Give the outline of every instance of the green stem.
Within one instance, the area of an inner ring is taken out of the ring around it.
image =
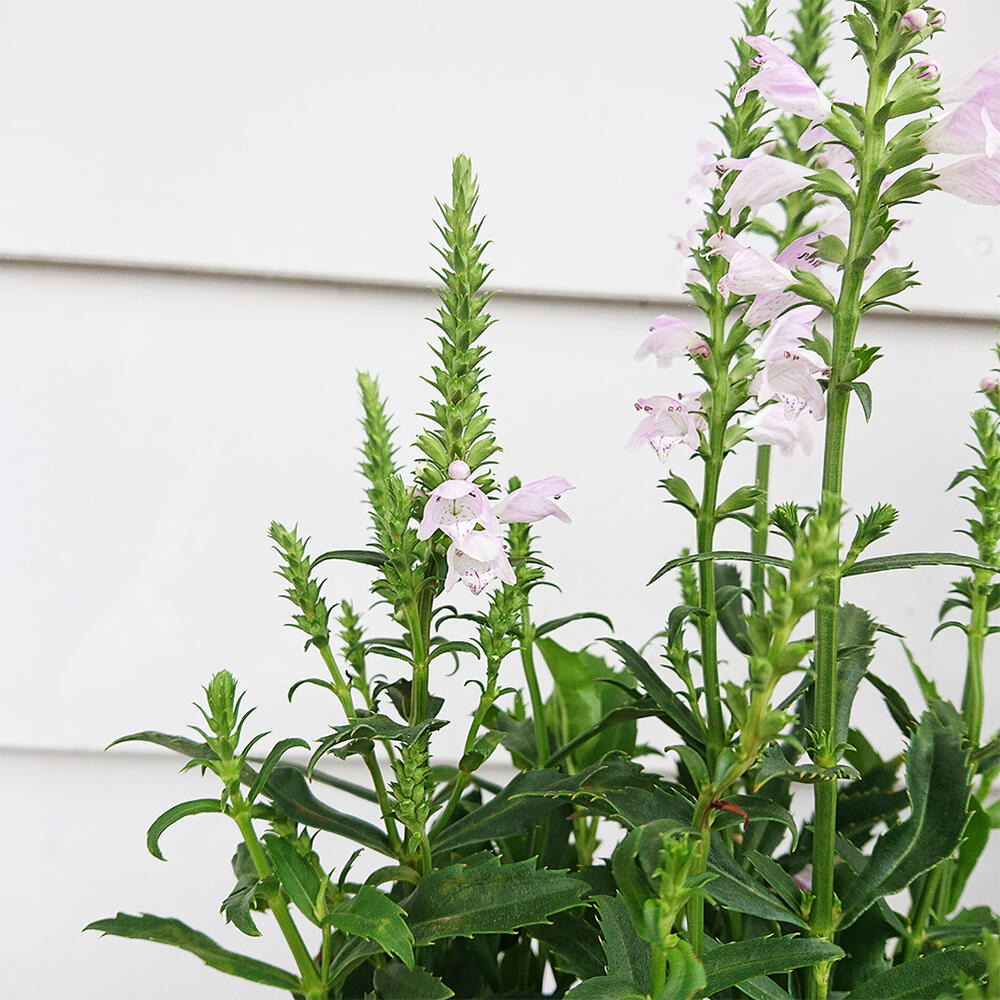
[[[840,292],[833,317],[833,356],[827,396],[828,407],[821,501],[819,517],[839,541],[846,429],[851,389],[846,374],[851,358],[861,314],[860,301],[867,262],[861,255],[861,247],[877,205],[879,190],[877,170],[885,144],[885,125],[878,124],[877,113],[884,104],[888,77],[884,60],[873,69],[868,84],[865,143],[859,166],[858,197],[851,215],[851,227]],[[816,666],[814,727],[818,735],[816,763],[825,768],[836,765],[836,753],[833,744],[837,694],[837,624],[840,601],[840,570],[820,578],[820,600],[816,614]],[[832,941],[836,923],[833,888],[835,856],[837,785],[835,778],[817,782],[814,787],[815,806],[813,860],[813,904],[810,916],[811,936]],[[825,1000],[829,992],[830,962],[814,966],[809,980],[810,1000]]]
[[[771,445],[762,445],[757,448],[755,487],[758,491],[758,497],[755,503],[753,518],[754,524],[751,536],[751,550],[754,554],[766,555],[767,549],[769,522],[768,518],[769,500],[769,483],[771,452]],[[764,610],[765,575],[764,565],[754,562],[751,566],[751,593],[753,598],[755,614],[763,614]]]
[[[666,985],[667,976],[668,954],[667,949],[655,943],[652,943],[651,991],[650,995],[655,998],[663,991]]]
[[[714,797],[711,790],[702,790],[696,806],[692,826],[700,837],[700,843],[691,868],[691,877],[699,875],[706,871],[710,846],[711,826],[711,803]],[[704,896],[697,892],[687,903],[687,926],[689,941],[694,952],[699,958],[702,954],[704,943]]]
[[[938,889],[943,873],[943,865],[939,865],[928,873],[923,884],[914,914],[911,920],[910,933],[906,941],[904,950],[903,961],[907,961],[918,956],[922,949],[924,942],[924,933],[936,899]]]
[[[370,774],[378,801],[391,848],[398,858],[401,854],[402,844],[395,824],[391,800],[388,794],[379,764],[373,752],[363,754],[363,759]],[[335,691],[349,721],[357,720],[357,713],[350,696],[350,689],[344,681],[327,642],[317,642],[316,644],[331,676]]]
[[[551,752],[544,702],[541,695],[533,658],[535,631],[530,619],[528,606],[526,601],[521,610],[522,636],[520,647],[520,654],[531,705],[536,743],[536,757],[539,767],[543,767]]]
[[[962,711],[969,741],[975,747],[979,746],[983,721],[985,696],[983,677],[983,654],[988,625],[988,611],[987,606],[989,586],[992,576],[991,570],[975,570],[972,600],[972,613],[968,637],[968,663],[962,702]]]
[[[299,970],[303,992],[310,999],[325,996],[326,987],[313,960],[300,935],[280,889],[275,889],[267,892],[267,902],[288,945]],[[274,874],[265,851],[256,834],[250,818],[250,807],[242,797],[238,784],[228,789],[232,806],[232,816],[240,831],[258,875],[262,880],[270,878]]]

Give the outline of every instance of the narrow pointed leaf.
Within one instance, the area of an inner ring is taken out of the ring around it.
[[[285,752],[294,747],[299,747],[309,750],[309,745],[306,741],[299,738],[290,738],[281,741],[275,745],[265,758],[257,775],[247,794],[247,799],[251,804],[256,799]]]
[[[160,860],[165,860],[159,848],[158,839],[168,827],[184,817],[204,813],[218,813],[222,811],[220,798],[204,798],[179,804],[167,810],[157,818],[149,828],[147,835],[147,848],[154,857]]]
[[[651,950],[648,942],[639,937],[630,918],[627,906],[620,893],[613,896],[598,896],[596,900],[600,930],[608,975],[613,978],[622,979],[637,984],[643,992],[648,989],[651,978]]]
[[[857,561],[842,574],[845,577],[901,569],[907,569],[924,566],[947,565],[997,571],[997,567],[974,558],[954,553],[942,552],[913,552],[873,558]]]
[[[613,624],[610,618],[600,613],[594,612],[582,612],[573,614],[550,620],[537,626],[535,632],[536,637],[541,637],[573,621],[587,619],[595,619],[604,622],[610,629],[614,630]]]
[[[96,930],[104,934],[151,941],[175,946],[196,955],[207,965],[219,971],[247,980],[293,992],[300,992],[300,983],[297,977],[286,971],[259,960],[224,949],[207,936],[175,919],[158,917],[150,914],[133,915],[120,913],[116,917],[95,921],[83,930]]]
[[[263,840],[278,879],[291,900],[304,916],[319,927],[320,923],[316,916],[315,907],[320,891],[320,878],[316,871],[291,843],[274,834],[265,834]]]
[[[953,949],[932,953],[901,964],[869,980],[849,993],[845,1000],[936,1000],[940,995],[951,996],[957,979],[962,975],[977,979],[986,973],[985,961],[978,951],[963,949]]]
[[[844,954],[842,949],[831,943],[815,939],[788,936],[750,939],[722,945],[706,953],[704,959],[707,986],[704,995],[708,996],[756,977],[772,975],[815,964],[820,961],[841,958]]]
[[[785,568],[790,568],[790,561],[786,559],[743,551],[733,550],[725,550],[706,553],[695,553],[673,559],[664,564],[646,584],[650,585],[671,570],[686,564],[708,561],[742,561]]]
[[[386,952],[402,960],[408,969],[414,969],[413,943],[414,937],[405,919],[405,914],[401,907],[373,886],[363,885],[355,896],[341,904],[327,915],[326,921],[338,930],[350,935],[375,942]]]
[[[387,561],[384,552],[367,549],[346,549],[329,551],[318,556],[312,561],[311,566],[313,570],[323,562],[333,560],[345,560],[377,567],[382,565]]]

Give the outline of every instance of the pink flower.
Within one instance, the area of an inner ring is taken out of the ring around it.
[[[771,155],[759,155],[745,158],[722,158],[717,161],[718,168],[739,170],[739,174],[729,189],[720,208],[720,214],[732,213],[737,218],[746,206],[753,212],[809,185],[808,177],[814,172],[811,168]]]
[[[938,172],[937,183],[940,189],[975,204],[1000,205],[1000,133],[991,120],[987,111],[984,107],[980,113],[985,134],[984,139],[985,155],[971,156],[943,168]]]
[[[816,372],[824,367],[821,357],[803,348],[802,341],[807,337],[811,336],[814,323],[822,311],[819,307],[811,305],[803,305],[790,310],[772,324],[755,352],[756,356],[766,361],[788,360],[794,357],[805,357],[814,363]]]
[[[487,498],[480,488],[466,479],[470,474],[469,466],[464,461],[458,460],[450,464],[448,470],[449,477],[433,490],[426,503],[422,520],[417,532],[418,539],[428,539],[436,530],[440,530],[456,542],[460,542],[481,526],[489,532],[500,533],[500,526]]]
[[[783,404],[786,415],[791,420],[807,408],[818,421],[825,416],[825,398],[816,378],[817,374],[828,374],[829,370],[818,355],[802,347],[802,339],[811,332],[812,326],[820,311],[816,306],[804,306],[789,311],[776,322],[756,350],[755,355],[763,360],[764,364],[754,381],[752,388],[761,403],[777,397]],[[776,418],[771,417],[765,427],[773,427]]]
[[[447,592],[458,582],[463,582],[477,596],[496,578],[508,585],[517,582],[502,541],[499,537],[485,531],[474,531],[460,541],[453,541],[446,554],[448,570],[444,588]]]
[[[798,445],[806,455],[812,454],[813,446],[812,438],[805,422],[798,417],[789,416],[788,412],[784,406],[768,405],[759,410],[752,419],[748,428],[748,437],[759,445],[777,446],[783,455],[791,455]]]
[[[973,97],[980,91],[1000,83],[1000,50],[980,61],[944,78],[941,82],[937,95],[942,104],[958,103]]]
[[[980,383],[980,391],[985,392],[993,391],[1000,388],[1000,379],[995,375],[990,375],[983,378]]]
[[[559,499],[562,494],[575,488],[565,479],[557,476],[552,476],[525,485],[515,490],[497,504],[493,509],[500,522],[507,523],[533,523],[551,515],[569,524],[571,519],[554,501]]]
[[[921,8],[916,8],[903,15],[900,20],[899,24],[902,29],[915,33],[923,30],[928,25],[928,15],[927,11]]]
[[[645,414],[644,418],[625,444],[626,450],[633,451],[648,443],[660,460],[665,463],[670,452],[677,443],[682,442],[694,450],[698,447],[698,429],[705,426],[704,418],[690,410],[696,402],[695,394],[679,394],[675,397],[661,395],[639,399],[635,405],[636,410]]]
[[[654,318],[649,328],[650,336],[646,338],[635,354],[635,360],[641,360],[651,355],[655,356],[660,367],[669,367],[673,359],[681,356],[686,353],[707,358],[709,351],[708,344],[690,325],[670,315],[661,315]]]
[[[936,81],[940,76],[940,67],[938,63],[932,60],[926,59],[917,61],[913,64],[918,70],[916,77],[919,80]]]
[[[992,86],[984,88],[933,125],[923,136],[924,147],[931,153],[979,154],[984,151],[988,132],[987,121],[1000,121],[1000,82]]]
[[[748,36],[744,40],[757,51],[758,56],[752,63],[762,68],[738,90],[735,101],[737,105],[742,104],[748,92],[756,91],[767,101],[780,111],[801,116],[813,121],[824,121],[832,114],[832,106],[803,68],[787,55],[767,36]]]

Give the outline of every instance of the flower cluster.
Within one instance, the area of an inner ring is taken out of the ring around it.
[[[502,535],[502,523],[532,523],[551,515],[569,523],[570,518],[554,501],[574,486],[561,477],[550,477],[527,484],[514,491],[494,505],[480,488],[468,479],[472,472],[466,462],[457,459],[448,465],[448,476],[428,497],[416,536],[423,541],[439,530],[452,540],[446,555],[448,572],[445,583],[446,592],[461,580],[475,594],[479,594],[495,579],[512,585],[516,580]]]

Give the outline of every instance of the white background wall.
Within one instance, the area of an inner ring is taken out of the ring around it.
[[[0,384],[7,570],[0,578],[0,645],[6,693],[0,708],[0,779],[9,809],[0,833],[15,902],[2,918],[4,996],[143,997],[264,995],[169,949],[78,934],[87,921],[120,910],[176,915],[240,950],[248,942],[217,918],[235,838],[218,817],[195,817],[163,838],[169,868],[145,854],[145,827],[170,803],[213,793],[165,754],[100,749],[119,734],[145,728],[181,731],[202,683],[223,665],[240,675],[266,729],[317,738],[336,717],[322,700],[304,693],[289,707],[283,694],[295,679],[318,671],[289,629],[265,529],[272,518],[300,524],[318,550],[361,545],[368,535],[356,474],[355,369],[379,371],[408,443],[427,397],[419,376],[428,363],[433,196],[447,197],[450,156],[466,150],[480,173],[497,286],[489,389],[507,476],[566,475],[578,488],[565,499],[575,523],[542,525],[544,553],[563,592],[540,591],[541,614],[604,609],[626,639],[644,642],[676,600],[674,583],[642,586],[652,571],[690,540],[690,527],[653,486],[663,471],[651,454],[625,455],[634,396],[683,388],[683,373],[633,365],[631,357],[651,316],[672,305],[680,280],[669,237],[690,222],[679,198],[711,114],[736,5],[726,0],[697,4],[433,4],[97,3],[49,2],[1,5],[0,58],[0,299],[5,359]],[[967,418],[997,330],[997,214],[937,195],[903,234],[902,255],[917,258],[925,284],[911,295],[914,313],[872,317],[863,337],[886,348],[871,377],[876,403],[871,425],[857,420],[848,441],[847,495],[855,511],[887,499],[905,511],[883,551],[962,548],[963,503],[943,489],[966,460]],[[955,634],[927,639],[951,571],[852,580],[846,594],[913,639],[914,651],[952,697],[960,696],[962,653]],[[947,69],[983,56],[1000,35],[1000,13],[993,3],[955,0],[937,56]],[[810,502],[818,489],[819,456],[776,461],[774,495]],[[367,571],[331,563],[326,594],[366,604]],[[889,750],[895,731],[873,693],[863,688],[858,716]],[[879,668],[918,702],[900,653],[886,641]],[[969,899],[998,902],[996,852]],[[750,475],[750,451],[733,460],[732,485]],[[461,716],[463,678],[441,678]],[[266,941],[262,955],[287,966],[279,942]],[[562,637],[582,644],[598,633],[581,625]],[[444,753],[462,738],[457,729],[438,740]]]

